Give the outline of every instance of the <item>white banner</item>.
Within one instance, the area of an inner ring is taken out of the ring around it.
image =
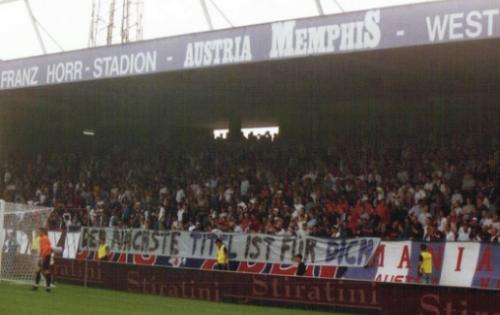
[[[401,242],[382,242],[381,246],[383,246],[384,254],[387,253],[383,258],[379,257],[379,261],[376,261],[379,265],[376,272],[375,280],[385,282],[408,282],[406,279],[412,266],[411,263],[412,241],[403,241]],[[382,258],[383,262],[379,262]],[[418,266],[413,266],[415,268]]]
[[[444,252],[443,269],[441,273],[440,285],[454,286],[471,287],[474,276],[476,272],[478,259],[479,257],[481,244],[477,242],[458,242],[454,243],[447,243]]]
[[[278,236],[262,234],[246,234],[224,233],[218,234],[198,232],[172,231],[158,231],[135,229],[89,228],[83,228],[80,241],[80,250],[97,251],[99,244],[99,240],[104,238],[112,252],[147,255],[184,257],[188,258],[213,259],[216,255],[215,239],[220,238],[228,248],[230,260],[256,262],[288,264],[293,263],[293,257],[297,254],[301,254],[307,264],[353,267],[362,267],[367,265],[380,242],[379,238],[328,239],[312,237],[298,237]]]

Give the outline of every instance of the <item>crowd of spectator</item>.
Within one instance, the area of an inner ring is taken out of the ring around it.
[[[392,240],[465,241],[500,242],[500,207],[498,149],[461,142],[437,145],[427,143],[390,145],[378,144],[375,148],[347,143],[316,149],[287,144],[277,138],[249,136],[249,139],[234,141],[215,140],[204,144],[200,150],[158,149],[112,149],[105,153],[70,154],[62,153],[41,154],[31,157],[14,156],[2,159],[0,167],[0,196],[7,201],[54,207],[49,219],[49,228],[73,228],[81,226],[94,226],[246,233],[263,233],[279,235],[307,235],[336,238],[363,236],[376,236]]]

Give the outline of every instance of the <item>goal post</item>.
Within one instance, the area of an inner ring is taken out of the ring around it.
[[[51,212],[52,208],[16,203],[6,202],[0,199],[0,281],[32,282],[38,259],[38,252],[32,249],[32,244],[36,231],[40,227],[45,227]]]

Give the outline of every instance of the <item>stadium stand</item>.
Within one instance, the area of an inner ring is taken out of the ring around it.
[[[466,241],[498,242],[500,238],[500,222],[498,216],[500,198],[496,163],[499,152],[463,139],[449,139],[448,144],[437,146],[422,139],[393,145],[389,142],[372,147],[349,146],[349,141],[309,152],[302,147],[288,145],[278,137],[264,136],[260,138],[251,135],[248,139],[228,140],[216,139],[199,147],[204,150],[178,150],[143,148],[126,149],[117,147],[102,154],[39,154],[33,157],[10,157],[1,167],[1,196],[8,201],[56,207],[49,220],[51,229],[79,226],[131,227],[135,228],[235,232],[254,232],[281,235],[307,235],[337,238],[360,236],[378,236],[389,240]]]

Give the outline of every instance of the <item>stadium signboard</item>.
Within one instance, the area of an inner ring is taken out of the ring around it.
[[[229,260],[266,263],[291,264],[295,255],[301,254],[306,262],[310,264],[351,267],[363,267],[367,265],[380,242],[379,238],[330,239],[318,238],[309,236],[301,237],[292,237],[261,234],[213,233],[177,231],[159,231],[136,229],[94,228],[84,227],[80,240],[80,250],[97,251],[100,239],[105,239],[112,252],[119,253],[126,253],[142,255],[167,256],[202,259],[209,259],[214,258],[216,251],[215,240],[219,238],[227,245]]]
[[[353,52],[482,39],[500,38],[500,0],[451,0],[416,5],[387,8],[278,22],[146,41],[123,45],[90,49],[23,59],[0,62],[0,90],[12,89],[93,80],[175,71],[224,65],[266,61],[278,59]]]
[[[199,299],[220,302],[232,302],[307,308],[331,310],[344,309],[373,313],[396,314],[414,313],[421,314],[498,314],[498,304],[494,302],[500,297],[500,291],[418,285],[408,285],[403,287],[399,284],[389,283],[313,278],[235,273],[235,272],[206,271],[96,262],[92,261],[86,263],[78,260],[60,259],[56,261],[55,274],[59,281],[69,281],[75,283],[85,283],[85,274],[92,274],[91,284],[100,287],[131,292],[191,299]]]

